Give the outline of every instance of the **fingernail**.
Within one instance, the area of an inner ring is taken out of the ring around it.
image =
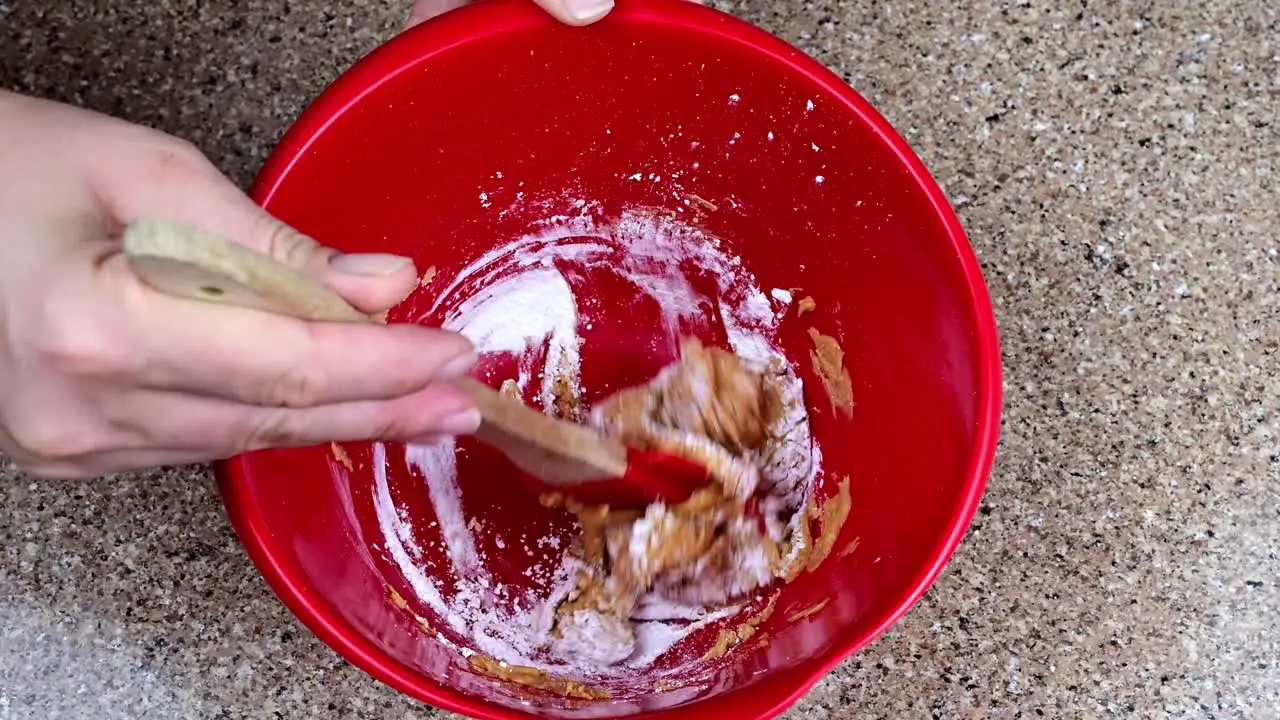
[[[452,359],[441,367],[438,373],[438,379],[452,379],[460,377],[468,372],[475,364],[478,358],[476,352],[469,352]]]
[[[440,432],[455,435],[468,435],[476,432],[481,422],[481,416],[478,410],[470,409],[446,416],[438,423],[437,428]]]
[[[564,0],[565,9],[570,17],[576,22],[587,22],[596,20],[602,17],[614,8],[614,0]]]
[[[355,254],[340,254],[333,256],[330,260],[330,266],[335,270],[344,274],[367,276],[388,276],[407,267],[412,265],[412,260],[406,257],[390,254],[368,253],[357,253]]]

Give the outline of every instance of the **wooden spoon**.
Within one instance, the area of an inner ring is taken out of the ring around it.
[[[692,462],[663,453],[634,450],[587,427],[551,418],[505,396],[469,376],[452,382],[472,399],[483,419],[475,437],[505,454],[514,465],[545,484],[587,502],[622,505],[641,505],[656,501],[678,502],[707,481],[706,471]],[[146,217],[128,225],[123,237],[124,254],[134,273],[150,287],[172,296],[259,310],[310,321],[368,323],[376,322],[321,283],[253,249],[177,222]]]

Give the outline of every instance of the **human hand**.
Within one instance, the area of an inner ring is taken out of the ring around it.
[[[598,21],[610,12],[615,4],[614,0],[533,0],[540,6],[559,20],[570,25],[587,25]],[[471,0],[414,0],[407,27],[409,27],[453,9],[466,5]],[[700,3],[704,0],[691,0]]]
[[[253,449],[367,439],[425,441],[437,435],[473,432],[480,420],[467,396],[438,381],[459,376],[474,362],[474,350],[462,336],[419,326],[310,323],[250,310],[171,298],[151,290],[133,276],[120,252],[119,235],[127,223],[144,215],[176,220],[254,247],[321,280],[365,313],[383,313],[411,292],[418,279],[410,259],[386,255],[342,255],[297,233],[259,208],[192,146],[172,136],[79,109],[0,91],[0,449],[31,473],[55,477],[88,477],[135,468],[206,461]]]

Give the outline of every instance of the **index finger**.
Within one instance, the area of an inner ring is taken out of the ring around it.
[[[254,310],[174,298],[153,291],[136,281],[120,258],[107,261],[119,264],[130,311],[131,333],[141,365],[139,383],[151,389],[194,393],[265,406],[309,407],[340,402],[393,399],[415,392],[435,382],[456,378],[469,370],[477,358],[472,344],[460,334],[416,325],[308,322]]]

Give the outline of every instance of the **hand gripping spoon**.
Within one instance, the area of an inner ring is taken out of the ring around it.
[[[514,465],[540,484],[539,492],[558,492],[587,504],[620,507],[641,507],[652,502],[679,503],[708,482],[707,469],[687,459],[666,453],[632,449],[585,426],[548,417],[468,376],[452,382],[472,399],[483,419],[475,437],[504,454]],[[253,249],[177,222],[146,217],[127,226],[122,247],[132,271],[147,285],[170,296],[253,309],[315,322],[371,323],[375,321],[321,283]]]

